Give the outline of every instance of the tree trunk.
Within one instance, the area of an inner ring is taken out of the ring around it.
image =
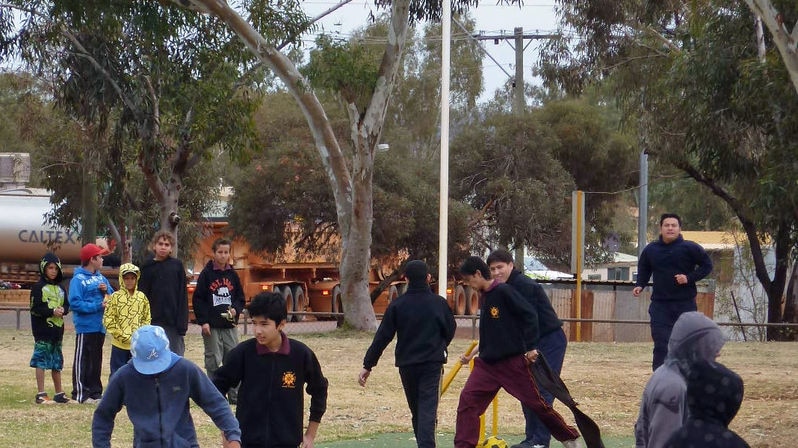
[[[783,317],[784,322],[793,323],[798,322],[798,263],[793,263],[790,277],[785,298]],[[793,330],[787,331],[789,340],[798,340],[798,332]]]

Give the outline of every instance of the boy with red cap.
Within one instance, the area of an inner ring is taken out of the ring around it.
[[[103,264],[103,256],[107,251],[94,244],[89,243],[83,246],[80,253],[82,267],[76,268],[69,286],[69,298],[76,334],[76,343],[72,374],[73,380],[72,399],[82,403],[95,403],[101,398],[103,389],[101,378],[101,370],[105,330],[102,323],[105,306],[105,299],[114,291],[109,282],[99,271]]]

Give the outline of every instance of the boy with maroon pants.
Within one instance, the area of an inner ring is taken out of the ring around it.
[[[480,334],[479,357],[475,359],[473,369],[461,393],[458,408],[454,444],[455,448],[474,448],[478,440],[479,416],[483,413],[501,387],[510,394],[520,400],[522,404],[533,410],[555,438],[563,443],[565,448],[579,448],[579,434],[576,429],[566,424],[561,415],[543,400],[527,365],[536,360],[538,354],[536,347],[538,336],[537,316],[534,307],[510,286],[491,279],[488,265],[480,257],[470,257],[459,267],[465,283],[483,293],[479,329]],[[466,362],[471,359],[461,359]]]

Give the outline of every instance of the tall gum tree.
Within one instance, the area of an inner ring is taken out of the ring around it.
[[[390,96],[396,83],[411,18],[417,20],[428,18],[435,20],[439,18],[439,6],[407,0],[377,1],[378,6],[390,8],[387,38],[382,58],[369,96],[361,103],[342,95],[350,122],[349,137],[352,142],[351,159],[347,158],[333,131],[323,107],[308,81],[289,58],[279,51],[274,43],[266,39],[224,0],[172,0],[177,4],[218,17],[238,35],[249,50],[279,78],[300,107],[307,121],[322,163],[329,179],[336,204],[336,212],[342,243],[340,270],[345,323],[357,329],[373,331],[377,326],[368,291],[368,274],[371,256],[371,235],[373,220],[373,171],[375,152],[382,131]],[[454,9],[475,5],[475,1],[458,2]]]

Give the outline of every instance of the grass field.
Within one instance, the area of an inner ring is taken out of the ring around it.
[[[356,380],[365,351],[371,340],[371,334],[338,331],[324,334],[293,335],[314,349],[330,382],[328,409],[323,419],[317,443],[319,448],[392,447],[412,447],[410,420],[396,368],[393,364],[393,345],[389,346],[378,365],[374,370],[365,389],[358,386]],[[641,343],[616,344],[608,343],[570,343],[566,357],[563,378],[582,409],[596,420],[605,436],[608,448],[633,446],[633,427],[643,387],[650,374],[650,345]],[[731,426],[754,447],[794,447],[798,425],[798,346],[794,343],[734,343],[724,348],[720,361],[739,373],[745,381],[746,393],[742,408]],[[32,338],[28,329],[20,331],[0,329],[0,379],[0,447],[49,447],[53,446],[90,447],[90,427],[93,408],[89,405],[34,405],[35,385],[34,372],[28,365],[32,349]],[[451,446],[458,396],[467,375],[463,368],[442,400],[439,415],[440,446]],[[516,400],[502,393],[499,402],[499,434],[515,444],[523,430],[523,418]],[[201,411],[193,409],[202,447],[220,446],[218,431]],[[132,429],[123,411],[117,418],[113,446],[131,446]],[[68,331],[64,343],[66,364],[63,377],[67,392],[71,389],[71,360],[74,348],[74,334]],[[188,334],[186,357],[202,365],[202,340],[198,334]],[[451,348],[452,357],[464,352],[469,340],[456,339]],[[111,343],[107,340],[104,371],[106,376]],[[555,406],[570,420],[566,407]],[[53,393],[49,376],[46,382],[48,392]]]

